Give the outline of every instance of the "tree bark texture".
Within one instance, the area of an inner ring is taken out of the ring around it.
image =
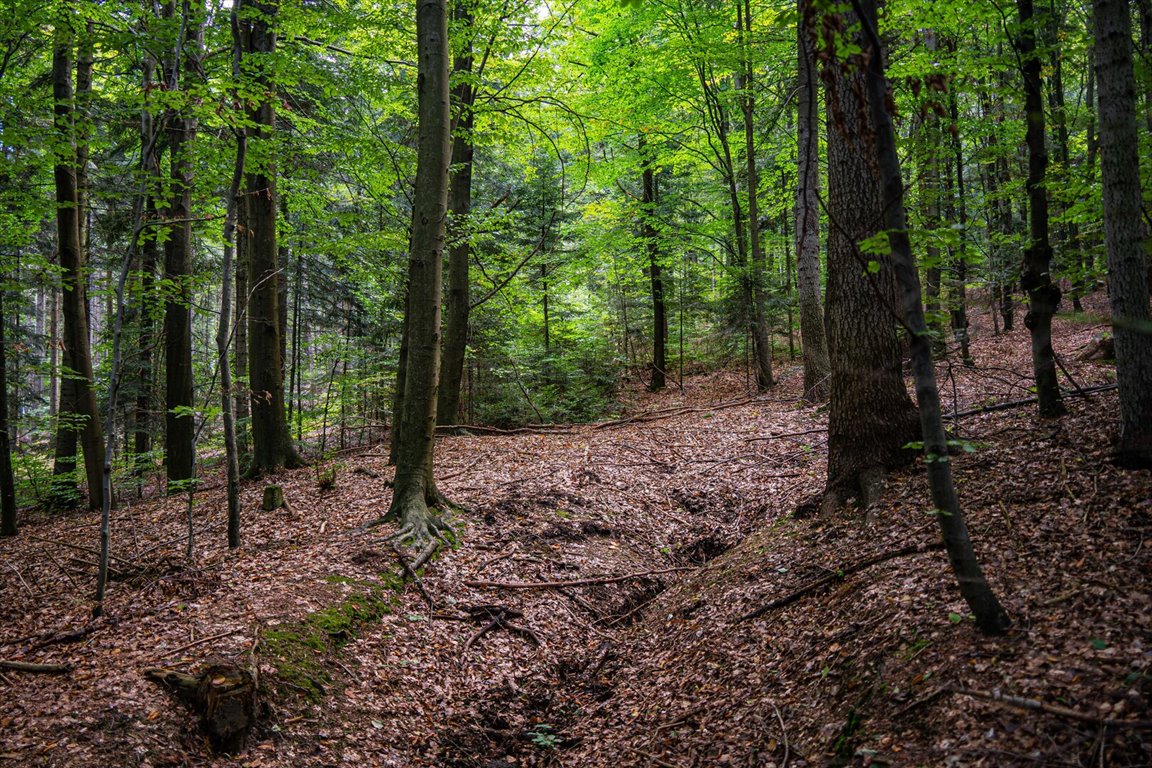
[[[60,431],[79,433],[83,448],[89,507],[98,510],[102,505],[102,476],[104,456],[98,407],[92,386],[93,375],[86,304],[86,285],[80,237],[80,212],[76,173],[76,146],[73,132],[71,66],[73,41],[69,18],[63,18],[56,32],[53,55],[53,86],[55,129],[60,139],[63,154],[57,156],[54,168],[54,180],[57,202],[58,249],[62,273],[63,363],[65,367],[61,414],[65,422]],[[62,406],[69,401],[70,413]],[[67,4],[63,13],[71,12]]]
[[[453,69],[459,79],[452,94],[457,114],[453,131],[452,163],[453,167],[450,190],[451,222],[454,230],[453,241],[449,250],[448,279],[440,377],[437,406],[437,422],[441,424],[459,424],[461,388],[469,331],[470,295],[469,263],[471,256],[468,220],[471,209],[474,144],[473,140],[475,88],[471,80],[473,67],[472,40],[473,13],[469,2],[457,2],[453,8],[454,20],[468,37],[465,49],[454,58]]]
[[[876,159],[882,176],[884,227],[888,233],[892,265],[902,298],[902,314],[910,334],[913,371],[916,383],[919,419],[930,488],[941,532],[960,591],[976,618],[977,625],[986,635],[1000,635],[1010,627],[1009,618],[989,586],[974,553],[954,486],[933,363],[930,336],[925,322],[918,275],[912,253],[903,198],[904,194],[894,130],[886,104],[888,92],[879,37],[876,31],[876,6],[874,0],[853,0],[871,43],[872,55],[868,57],[867,101],[876,131]]]
[[[6,290],[0,287],[0,537],[13,536],[17,534],[17,511],[15,489],[15,481],[11,458],[11,433],[8,414],[9,395],[7,369],[6,326],[7,322],[6,307]]]
[[[290,436],[286,417],[283,374],[279,297],[280,266],[278,262],[276,174],[272,147],[275,128],[274,83],[270,70],[276,41],[274,26],[278,2],[245,2],[241,20],[245,23],[246,51],[245,71],[252,73],[266,97],[255,106],[250,116],[255,126],[251,134],[256,146],[249,146],[249,160],[255,160],[247,172],[247,244],[251,298],[247,308],[252,447],[251,473],[272,472],[283,467],[293,468],[302,464]]]
[[[1021,31],[1016,45],[1023,67],[1028,165],[1027,185],[1030,225],[1030,244],[1025,253],[1020,285],[1029,296],[1029,309],[1024,322],[1030,332],[1035,384],[1037,390],[1039,413],[1045,417],[1055,417],[1066,413],[1059,388],[1052,340],[1051,323],[1061,300],[1061,290],[1051,277],[1052,250],[1049,241],[1049,223],[1046,178],[1048,165],[1040,56],[1036,49],[1035,19],[1032,0],[1016,0]]]
[[[827,327],[831,373],[827,487],[823,508],[827,513],[852,496],[864,505],[874,502],[888,469],[910,462],[911,454],[904,446],[918,436],[916,412],[906,390],[902,376],[895,280],[889,255],[863,255],[858,243],[880,231],[883,213],[880,182],[874,154],[875,127],[865,108],[865,76],[858,62],[850,61],[844,66],[834,63],[824,72],[827,84],[829,232],[828,236]],[[849,30],[856,19],[847,14],[824,21]]]
[[[1144,249],[1144,227],[1141,217],[1141,199],[1137,102],[1131,47],[1129,4],[1123,0],[1094,0],[1097,78],[1099,85],[1099,125],[1105,235],[1120,404],[1120,427],[1117,451],[1119,462],[1130,467],[1152,466],[1152,313],[1149,306],[1147,266]]]
[[[823,402],[828,398],[830,371],[823,313],[821,305],[819,221],[819,185],[818,92],[813,51],[812,5],[810,0],[801,0],[798,28],[798,146],[795,227],[797,263],[797,285],[804,372],[804,397],[811,402]]]
[[[433,464],[434,433],[440,357],[441,285],[451,144],[446,0],[416,0],[418,59],[418,141],[408,286],[408,348],[402,411],[397,415],[400,431],[395,448],[396,468],[393,498],[388,516],[395,517],[420,540],[434,536],[438,524],[428,507],[436,498]]]

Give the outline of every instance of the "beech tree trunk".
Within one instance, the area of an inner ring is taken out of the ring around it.
[[[170,199],[166,214],[170,221],[164,247],[164,276],[169,286],[166,292],[164,328],[165,350],[165,451],[169,492],[177,492],[193,475],[195,429],[193,391],[191,293],[193,249],[192,231],[193,147],[197,124],[187,83],[198,69],[202,42],[202,15],[189,0],[182,0],[184,39],[179,40],[164,68],[167,90],[184,96],[179,106],[166,110],[167,135],[170,161]],[[166,16],[174,18],[176,11],[173,3],[166,7]]]
[[[827,484],[822,511],[831,512],[851,496],[865,507],[877,498],[888,469],[910,462],[912,455],[904,446],[918,437],[916,412],[904,386],[900,344],[897,334],[899,314],[894,273],[889,255],[862,254],[858,244],[882,227],[883,203],[873,144],[875,126],[861,107],[860,95],[866,86],[862,65],[854,56],[847,69],[832,63],[826,79],[829,171],[828,210],[833,223],[828,232],[827,329],[831,374]],[[849,12],[838,21],[848,30],[856,20]],[[855,43],[865,46],[858,32]]]
[[[974,366],[970,351],[969,324],[967,310],[967,210],[963,147],[959,131],[959,113],[957,96],[954,90],[950,92],[950,114],[952,122],[956,129],[952,136],[953,159],[955,170],[955,199],[956,222],[959,226],[959,246],[954,254],[952,268],[953,272],[950,290],[950,315],[953,340],[959,345],[962,363],[966,366]]]
[[[758,175],[756,161],[754,110],[753,69],[749,47],[752,28],[751,7],[749,0],[737,4],[738,19],[737,23],[743,57],[740,81],[741,94],[740,99],[744,120],[748,198],[748,237],[751,260],[748,266],[748,279],[750,284],[751,312],[750,323],[754,341],[758,391],[765,391],[774,386],[771,339],[768,325],[765,290],[766,262],[761,241],[758,202]]]
[[[1132,60],[1129,6],[1124,0],[1094,0],[1097,78],[1099,85],[1099,125],[1105,235],[1120,404],[1120,425],[1117,455],[1120,464],[1133,467],[1152,467],[1152,327],[1142,213],[1136,91]]]
[[[476,90],[471,80],[473,64],[472,47],[473,12],[469,2],[456,2],[453,8],[453,16],[466,38],[465,48],[454,58],[453,69],[460,80],[453,90],[453,100],[458,111],[453,132],[452,162],[453,170],[450,189],[451,221],[455,231],[449,252],[448,285],[437,409],[437,422],[441,424],[459,423],[461,386],[469,332],[470,294],[469,264],[471,253],[468,224],[471,207],[474,146],[473,137]]]
[[[642,201],[641,232],[648,258],[648,273],[653,315],[652,357],[649,387],[650,391],[657,391],[666,387],[666,367],[667,319],[662,269],[660,264],[658,235],[653,220],[657,203],[657,188],[649,150],[645,138],[642,134],[639,140],[639,148],[642,165]]]
[[[954,487],[932,358],[931,344],[923,313],[918,275],[912,253],[903,198],[903,188],[893,126],[886,106],[887,90],[880,39],[876,31],[876,6],[874,0],[852,0],[861,18],[873,54],[866,59],[868,69],[867,100],[875,129],[875,157],[882,176],[884,223],[891,249],[892,264],[901,292],[904,320],[910,332],[919,417],[930,489],[945,546],[961,592],[976,618],[976,624],[986,635],[1000,635],[1010,627],[1009,618],[989,586],[974,553]]]
[[[1061,298],[1060,288],[1051,278],[1052,250],[1049,241],[1049,223],[1046,181],[1048,158],[1046,145],[1041,68],[1041,61],[1036,49],[1035,21],[1032,0],[1016,0],[1021,30],[1016,46],[1023,65],[1028,163],[1027,189],[1029,202],[1030,244],[1025,253],[1020,285],[1029,295],[1029,310],[1025,318],[1025,325],[1030,331],[1034,376],[1040,416],[1055,417],[1066,413],[1058,384],[1051,326]]]
[[[830,371],[823,313],[821,306],[819,220],[819,196],[818,103],[812,40],[815,33],[812,24],[813,13],[811,0],[799,0],[800,11],[798,27],[798,103],[799,107],[796,205],[795,212],[796,224],[797,286],[804,371],[804,397],[811,402],[823,402],[828,398]]]
[[[247,328],[250,370],[252,455],[249,473],[256,474],[301,466],[302,462],[291,439],[286,417],[282,357],[277,222],[276,172],[272,156],[272,146],[275,129],[274,82],[271,74],[276,38],[274,27],[278,1],[247,0],[241,13],[246,54],[256,74],[256,83],[266,95],[253,109],[250,117],[255,126],[251,133],[259,148],[254,166],[247,170],[247,244],[251,298],[247,308]]]
[[[104,456],[99,413],[92,385],[93,376],[86,305],[86,286],[80,236],[80,211],[76,172],[76,144],[73,130],[71,69],[73,42],[70,14],[71,8],[66,4],[56,32],[52,66],[55,128],[62,149],[55,162],[54,177],[57,205],[58,248],[62,273],[63,361],[65,368],[62,385],[61,413],[63,440],[58,437],[56,474],[62,468],[70,473],[75,465],[75,449],[71,453],[71,467],[61,450],[61,443],[74,442],[79,431],[83,448],[89,507],[96,510],[102,507],[102,477]]]
[[[433,472],[434,435],[440,356],[441,286],[451,145],[446,0],[416,0],[418,59],[418,144],[408,280],[407,324],[408,348],[401,413],[396,414],[399,431],[395,447],[396,470],[393,495],[388,517],[400,519],[403,528],[421,541],[433,538],[441,524],[428,507],[438,501]]]
[[[11,431],[9,421],[9,397],[7,369],[6,327],[7,323],[6,304],[6,289],[0,287],[0,537],[14,536],[18,533],[15,482],[11,458]]]

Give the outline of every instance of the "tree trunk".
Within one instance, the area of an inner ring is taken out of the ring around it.
[[[828,513],[853,496],[865,507],[877,498],[888,469],[908,463],[913,456],[904,446],[917,437],[916,413],[903,382],[894,275],[888,255],[863,255],[858,244],[878,231],[883,217],[881,190],[872,144],[875,126],[866,118],[858,95],[865,90],[864,74],[858,66],[846,71],[832,64],[827,81],[828,156],[829,176],[828,202],[829,216],[837,224],[828,230],[827,328],[831,371],[827,488],[822,509]],[[855,20],[848,15],[837,22],[850,29]]]
[[[960,590],[976,619],[977,626],[986,634],[999,635],[1008,629],[1010,621],[988,584],[976,559],[954,488],[932,357],[930,340],[923,313],[918,276],[912,254],[903,199],[903,187],[893,128],[886,106],[887,86],[879,37],[876,32],[876,8],[874,0],[853,0],[870,40],[873,54],[868,57],[868,99],[872,120],[875,126],[876,158],[882,176],[884,225],[888,232],[892,263],[900,287],[904,320],[910,332],[913,368],[929,483],[941,531]]]
[[[460,79],[452,93],[457,113],[453,134],[451,187],[450,191],[451,221],[454,231],[452,244],[449,250],[448,285],[443,345],[437,406],[437,421],[441,424],[459,423],[461,385],[469,331],[470,294],[469,265],[471,253],[468,221],[471,208],[474,144],[473,136],[476,89],[471,79],[473,66],[472,45],[473,11],[469,2],[456,2],[453,7],[453,17],[466,37],[465,48],[454,58],[453,69]]]
[[[235,360],[235,374],[234,401],[237,424],[237,445],[242,464],[245,458],[250,455],[251,409],[251,389],[247,382],[249,378],[247,325],[248,319],[250,258],[247,196],[246,192],[238,201],[236,219],[235,255],[236,261],[235,276],[235,304],[233,321],[234,329],[233,352]],[[248,133],[246,128],[242,129],[246,140]]]
[[[962,363],[969,368],[975,364],[970,352],[969,323],[967,313],[967,238],[967,208],[963,148],[959,130],[959,117],[958,100],[954,89],[950,93],[950,114],[954,130],[952,134],[952,145],[954,156],[956,191],[955,198],[956,222],[959,226],[959,246],[954,255],[953,266],[953,278],[950,293],[950,315],[953,340],[959,345]]]
[[[61,455],[61,443],[74,442],[79,428],[83,448],[90,509],[100,509],[102,505],[102,476],[104,456],[99,415],[94,391],[92,387],[93,377],[86,306],[86,286],[80,236],[80,212],[76,173],[76,145],[73,130],[71,71],[72,40],[71,19],[62,18],[56,32],[53,55],[53,87],[55,126],[62,150],[55,161],[54,178],[57,202],[58,246],[62,273],[63,363],[67,370],[61,399],[69,404],[67,411],[62,403],[60,432],[70,434],[57,442],[57,467],[67,467],[67,457]],[[70,13],[70,7],[65,5],[64,14]],[[72,468],[76,460],[72,450]]]
[[[1016,0],[1021,29],[1017,44],[1023,70],[1028,158],[1027,188],[1029,202],[1030,244],[1025,253],[1020,285],[1029,295],[1029,310],[1024,322],[1030,332],[1035,383],[1040,416],[1055,417],[1066,413],[1058,384],[1051,329],[1052,319],[1058,308],[1061,297],[1059,286],[1051,279],[1052,250],[1049,243],[1049,225],[1046,176],[1048,166],[1040,57],[1036,49],[1035,23],[1032,0]]]
[[[648,258],[648,273],[653,316],[652,357],[649,387],[650,391],[657,391],[666,387],[666,368],[667,320],[663,278],[659,255],[659,245],[657,232],[654,223],[657,201],[657,190],[652,161],[645,137],[641,135],[639,139],[639,150],[642,166],[642,199],[641,232]]]
[[[795,210],[796,230],[797,285],[804,370],[804,397],[811,402],[822,402],[828,398],[830,369],[820,290],[819,191],[818,104],[812,40],[815,30],[812,24],[812,0],[800,0],[800,21],[798,25],[798,103],[799,107],[796,206]]]
[[[388,517],[400,519],[404,531],[423,541],[433,538],[441,524],[428,507],[438,499],[433,472],[434,435],[440,355],[441,283],[451,144],[446,0],[416,0],[418,56],[418,145],[408,282],[407,326],[408,348],[402,412],[397,415],[400,431],[395,447],[396,467],[393,497]]]
[[[1099,123],[1105,235],[1120,402],[1120,425],[1117,455],[1119,462],[1130,467],[1152,467],[1152,313],[1150,309],[1142,223],[1137,102],[1132,56],[1129,8],[1125,0],[1094,0],[1097,80],[1099,84]]]
[[[273,65],[276,37],[274,26],[279,2],[254,1],[244,3],[247,13],[241,13],[246,41],[246,52],[256,73],[256,83],[266,96],[252,110],[250,117],[254,126],[251,135],[259,146],[260,161],[247,171],[247,243],[251,292],[247,315],[251,400],[252,459],[248,472],[256,474],[301,466],[302,462],[291,439],[286,418],[282,357],[277,224],[276,171],[271,156],[275,130],[274,83],[270,69]]]
[[[170,200],[166,213],[171,222],[164,246],[164,275],[167,283],[164,325],[165,351],[165,451],[169,494],[181,490],[193,474],[195,429],[193,390],[191,292],[193,249],[192,227],[193,147],[197,125],[189,81],[198,70],[202,44],[202,15],[189,0],[182,2],[184,38],[179,40],[164,68],[166,87],[170,93],[179,93],[184,97],[179,105],[166,110],[167,135],[170,161]],[[171,18],[177,13],[173,4],[168,4],[165,14]]]
[[[6,289],[0,286],[0,537],[14,536],[18,533],[15,485],[11,457],[11,437],[8,413],[9,397],[7,367],[6,326],[7,322],[6,307]]]
[[[758,173],[756,165],[754,110],[753,69],[750,52],[752,25],[750,0],[745,0],[737,6],[738,19],[737,23],[743,60],[740,81],[740,99],[744,121],[748,202],[748,236],[751,259],[748,274],[751,290],[751,329],[754,339],[758,391],[765,391],[775,385],[772,367],[772,351],[765,296],[766,262],[761,241],[758,202]]]

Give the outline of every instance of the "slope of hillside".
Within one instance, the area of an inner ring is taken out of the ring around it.
[[[694,377],[681,392],[633,393],[632,418],[614,424],[442,438],[436,447],[441,487],[469,511],[454,518],[460,542],[429,565],[418,586],[404,580],[384,529],[360,529],[388,506],[387,469],[380,449],[343,458],[334,490],[320,491],[311,468],[279,476],[293,511],[258,512],[261,485],[245,487],[245,548],[225,552],[222,489],[207,489],[196,497],[196,562],[183,562],[184,499],[129,503],[116,514],[117,573],[105,619],[88,622],[94,523],[88,514],[32,520],[17,539],[0,541],[0,659],[68,663],[72,671],[55,677],[0,670],[0,765],[498,766],[1147,765],[1152,758],[1152,589],[1146,538],[1152,528],[1152,474],[1119,471],[1106,460],[1114,391],[1069,400],[1071,414],[1059,422],[1041,422],[1024,406],[959,419],[956,434],[977,449],[955,461],[959,486],[979,555],[1015,623],[1007,637],[987,640],[974,631],[940,551],[921,473],[916,466],[892,478],[881,503],[831,519],[793,519],[792,511],[819,491],[823,481],[823,414],[798,400],[799,371],[793,366],[771,394],[749,397],[742,373]],[[212,756],[190,712],[141,673],[150,666],[193,671],[213,657],[259,667],[264,692],[261,723],[242,756]],[[974,369],[940,369],[945,403],[960,411],[1028,397],[1026,332],[993,338],[977,325]],[[1110,381],[1107,364],[1072,360],[1101,324],[1060,319],[1057,348],[1081,388]],[[926,548],[855,570],[855,566],[918,544]],[[747,621],[740,617],[787,596],[794,599]]]

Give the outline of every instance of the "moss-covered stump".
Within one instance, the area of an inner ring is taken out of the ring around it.
[[[281,485],[269,485],[264,488],[262,504],[262,510],[268,512],[276,510],[285,507],[285,499]]]
[[[249,733],[255,722],[257,688],[253,676],[245,669],[229,663],[212,663],[195,675],[159,668],[145,670],[147,677],[163,685],[174,693],[200,716],[201,726],[208,737],[213,750],[218,753],[235,754],[243,750]]]

